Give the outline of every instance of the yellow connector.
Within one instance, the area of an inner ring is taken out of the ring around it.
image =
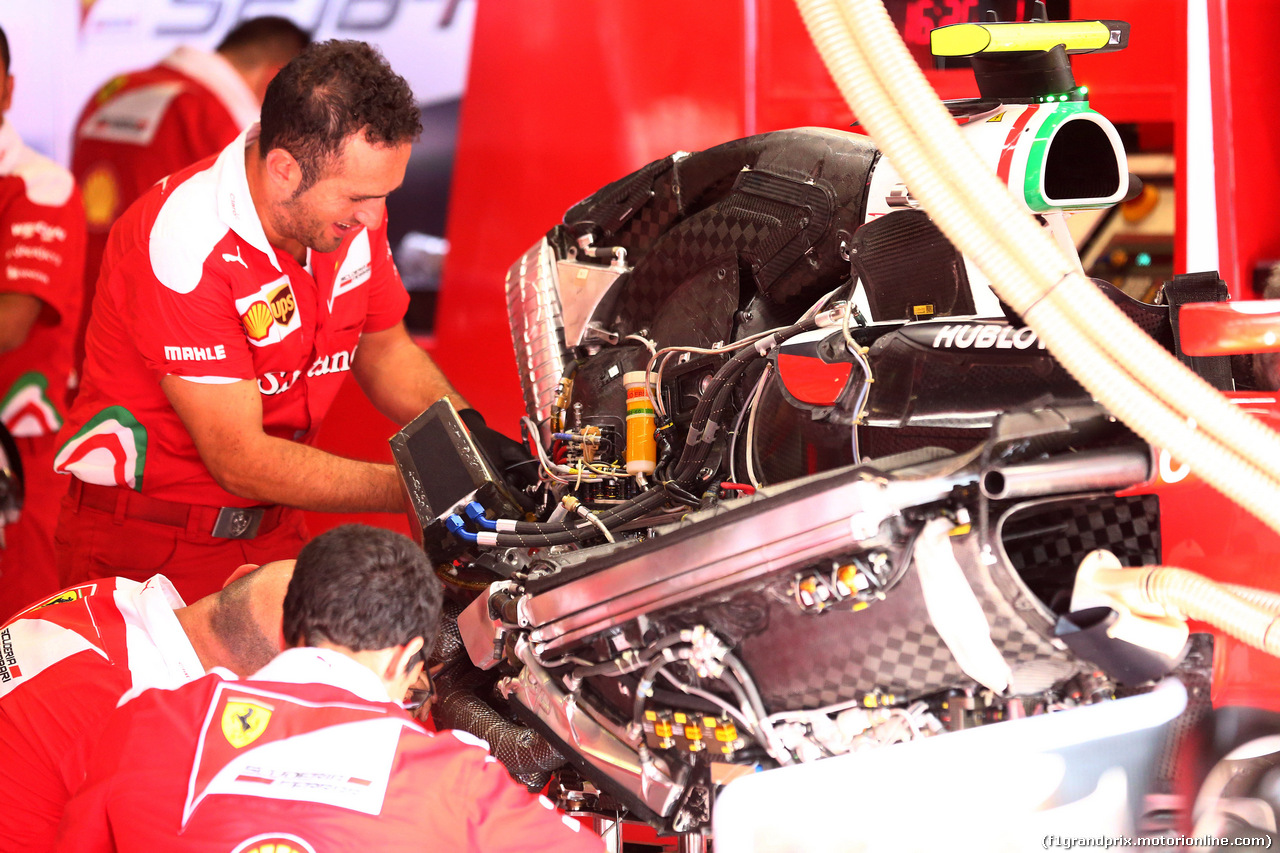
[[[1124,49],[1128,40],[1128,25],[1117,21],[1082,21],[1009,23],[963,23],[937,28],[930,32],[930,46],[932,55],[958,57],[986,53],[1047,51],[1059,44],[1064,45],[1068,54]]]

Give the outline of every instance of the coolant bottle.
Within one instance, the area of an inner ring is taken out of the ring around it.
[[[656,469],[657,449],[655,435],[655,414],[647,380],[646,370],[626,372],[622,376],[626,394],[626,432],[627,436],[626,453],[626,471],[630,474],[650,474]]]

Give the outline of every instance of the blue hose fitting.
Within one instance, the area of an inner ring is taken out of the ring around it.
[[[456,513],[449,516],[445,521],[445,528],[451,534],[463,540],[472,544],[478,544],[478,539],[477,534],[467,530],[464,519]]]

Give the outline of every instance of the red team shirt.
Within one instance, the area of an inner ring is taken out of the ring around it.
[[[82,189],[89,228],[85,272],[86,292],[92,296],[112,223],[136,200],[161,179],[221,150],[259,117],[257,97],[237,71],[220,55],[182,45],[155,67],[116,76],[101,87],[88,102],[77,121],[72,170]],[[78,360],[83,358],[83,324],[78,337]]]
[[[82,275],[85,246],[85,219],[73,178],[66,170],[25,146],[10,122],[0,119],[0,266],[0,292],[35,296],[43,306],[23,345],[0,356],[0,418],[18,441],[27,480],[27,500],[20,521],[6,529],[7,548],[0,552],[0,620],[58,587],[53,559],[53,532],[56,524],[61,485],[51,473],[56,434],[63,422],[72,367],[73,340],[82,309]]]
[[[164,576],[155,576],[144,584],[117,578],[94,581],[65,590],[16,616],[0,629],[0,851],[35,851],[52,849],[59,820],[69,796],[83,782],[87,753],[122,695],[133,688],[178,686],[204,674],[203,667],[173,612],[184,603]]]
[[[59,849],[82,851],[133,851],[180,850],[236,853],[410,850],[585,853],[604,850],[600,839],[513,781],[503,766],[488,755],[485,743],[461,732],[428,733],[388,700],[381,682],[359,662],[333,651],[301,647],[286,651],[246,683],[222,678],[222,670],[175,691],[149,691],[123,705],[111,718],[92,760],[85,785],[68,804],[59,839]]]
[[[166,179],[127,212],[112,231],[88,333],[84,383],[61,434],[55,468],[90,483],[130,488],[163,500],[213,506],[249,506],[254,503],[219,488],[200,458],[191,438],[159,386],[167,373],[206,383],[255,380],[262,397],[264,431],[273,436],[310,444],[352,364],[361,333],[385,330],[400,322],[408,302],[387,242],[385,216],[380,229],[353,231],[333,253],[309,253],[306,266],[269,244],[250,197],[244,162],[245,143],[256,138],[256,127],[237,138],[215,159],[205,160]]]

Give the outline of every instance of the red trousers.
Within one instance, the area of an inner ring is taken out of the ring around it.
[[[58,571],[63,587],[95,578],[118,576],[143,581],[157,573],[167,576],[188,604],[222,588],[225,579],[238,567],[247,563],[260,564],[294,557],[309,538],[302,510],[285,509],[277,526],[251,539],[217,539],[205,532],[142,520],[82,505],[67,494],[63,498],[55,538]]]
[[[62,588],[56,566],[53,540],[59,512],[60,499],[66,489],[66,478],[53,472],[53,461],[57,447],[56,434],[32,438],[15,438],[23,465],[26,496],[19,521],[4,525],[5,548],[0,553],[0,623],[40,599],[53,594]]]

